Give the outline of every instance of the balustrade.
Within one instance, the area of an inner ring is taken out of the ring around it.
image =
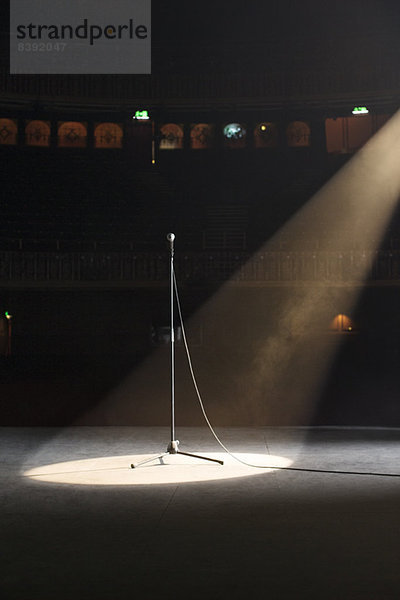
[[[275,250],[253,254],[229,252],[189,253],[175,257],[175,270],[181,283],[198,284],[210,284],[227,281],[248,284],[263,284],[309,282],[332,284],[349,283],[359,280],[360,273],[368,272],[370,281],[381,282],[400,282],[400,250],[335,252],[321,251],[294,252]],[[23,251],[0,251],[0,284],[9,283],[100,282],[121,283],[127,285],[161,283],[168,281],[168,255],[146,252],[39,252]]]
[[[348,75],[342,71],[320,70],[294,72],[272,71],[266,74],[252,73],[242,74],[238,73],[224,74],[194,72],[190,75],[169,74],[146,77],[126,78],[122,76],[118,79],[114,76],[104,77],[80,78],[74,77],[67,79],[61,76],[21,77],[10,75],[4,69],[0,71],[0,82],[3,93],[17,93],[35,98],[39,96],[50,96],[74,98],[101,98],[105,100],[118,96],[120,101],[129,101],[133,97],[137,97],[163,101],[167,98],[214,98],[239,97],[263,98],[265,104],[266,98],[281,98],[286,96],[297,97],[323,95],[332,96],[333,93],[349,93],[349,90],[364,90],[365,81],[375,84],[368,89],[396,89],[399,85],[399,74],[393,68],[387,67],[380,71],[360,69],[356,78],[349,79]]]

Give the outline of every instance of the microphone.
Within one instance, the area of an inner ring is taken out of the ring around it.
[[[168,233],[167,235],[167,239],[170,244],[171,251],[172,249],[173,251],[173,245],[175,238],[175,234],[173,233]]]

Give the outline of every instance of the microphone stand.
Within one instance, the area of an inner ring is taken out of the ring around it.
[[[175,341],[174,318],[174,245],[175,235],[169,232],[167,239],[170,245],[170,361],[171,373],[170,378],[171,390],[171,438],[167,448],[166,452],[144,460],[137,463],[131,463],[131,469],[136,468],[157,459],[163,464],[163,458],[168,455],[173,454],[178,454],[213,462],[223,465],[224,461],[186,452],[179,451],[179,441],[175,439]]]

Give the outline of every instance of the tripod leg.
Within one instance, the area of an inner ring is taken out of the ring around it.
[[[163,465],[163,457],[167,455],[169,453],[167,452],[160,455],[151,457],[151,458],[146,459],[137,463],[132,463],[131,466],[132,469],[136,468],[143,465],[151,462],[158,459]]]
[[[207,457],[189,453],[180,451],[178,451],[177,454],[180,454],[196,458],[213,462],[223,465],[225,463],[221,460],[215,459]]]

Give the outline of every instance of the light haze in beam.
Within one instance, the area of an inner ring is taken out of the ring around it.
[[[252,366],[244,379],[261,407],[265,398],[267,409],[265,415],[267,422],[281,422],[283,417],[288,424],[301,424],[311,419],[315,400],[337,350],[335,342],[326,343],[326,336],[317,333],[327,331],[333,313],[340,312],[351,315],[369,272],[368,259],[353,265],[350,281],[342,288],[328,285],[323,279],[310,282],[302,286],[286,288],[280,291],[280,301],[274,315],[276,326],[275,332],[265,331],[265,340],[261,342],[252,357]],[[354,249],[377,250],[384,235],[400,194],[400,114],[398,113],[301,209],[291,219],[263,248],[264,252],[282,240],[288,250],[304,251],[311,247],[318,248],[318,254],[334,250],[346,253]]]
[[[321,279],[300,282],[296,285],[280,286],[266,294],[262,288],[255,290],[252,299],[226,284],[201,308],[188,325],[189,343],[191,327],[200,322],[206,324],[207,334],[212,340],[212,347],[202,347],[195,352],[195,368],[206,405],[210,407],[210,415],[215,424],[240,424],[242,417],[247,424],[278,424],[293,425],[306,424],[311,421],[318,395],[336,352],[338,341],[327,343],[326,333],[330,322],[337,312],[351,315],[369,271],[368,260],[353,265],[351,280],[341,287]],[[259,252],[267,252],[283,240],[287,251],[302,251],[318,245],[318,252],[339,251],[346,253],[355,248],[377,250],[400,195],[400,113],[396,113],[357,153],[349,162],[303,206]],[[153,415],[157,425],[157,418],[168,419],[168,360],[166,350],[155,353],[115,390],[90,416],[102,423],[135,422],[135,414]],[[195,401],[188,375],[177,368],[177,414],[188,402]],[[178,361],[185,361],[182,353]]]

